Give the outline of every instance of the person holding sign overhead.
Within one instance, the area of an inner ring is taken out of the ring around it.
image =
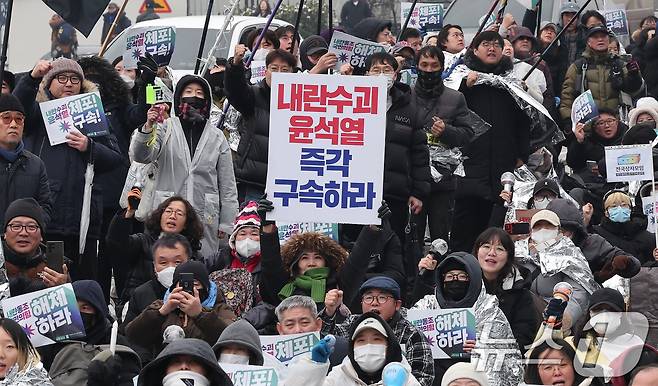
[[[22,77],[14,92],[25,108],[26,124],[25,147],[43,160],[46,168],[52,193],[54,210],[46,238],[50,241],[59,240],[64,242],[65,255],[73,261],[70,270],[73,279],[96,279],[97,269],[97,242],[99,238],[102,219],[103,199],[101,191],[95,182],[91,190],[91,208],[84,252],[80,253],[79,248],[86,170],[91,162],[97,175],[110,170],[123,161],[118,149],[116,137],[110,133],[91,137],[75,128],[67,129],[66,144],[51,145],[49,138],[52,133],[46,130],[46,125],[42,119],[41,102],[51,101],[98,90],[93,83],[85,79],[83,71],[79,64],[71,59],[61,58],[54,61],[39,61],[28,75]],[[82,126],[84,132],[86,121]],[[99,181],[98,175],[93,179]]]

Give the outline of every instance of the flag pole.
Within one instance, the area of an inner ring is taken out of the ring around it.
[[[204,29],[203,29],[199,48],[197,56],[194,73],[195,75],[199,75],[199,68],[202,60],[203,52],[208,31],[210,18],[212,11],[214,0],[209,0],[208,5],[207,12],[204,24]]]
[[[328,14],[329,12],[328,19],[328,25],[330,33],[330,37],[333,32],[333,4],[332,0],[328,0]]]
[[[274,8],[269,16],[267,21],[260,34],[256,40],[253,46],[248,48],[252,50],[252,53],[245,64],[246,67],[250,67],[250,65],[253,59],[255,51],[259,48],[262,41],[264,37],[266,32],[269,28],[275,15],[277,12],[283,0],[278,0]]]
[[[295,22],[293,35],[292,42],[290,50],[290,52],[294,54],[294,48],[296,43],[298,39],[298,33],[301,16],[303,9],[304,0],[299,0],[299,4],[297,14],[296,20]]]
[[[536,35],[539,39],[541,24],[541,17],[543,4],[543,0],[539,0],[537,5],[537,9],[536,28]]]
[[[321,31],[322,21],[321,13],[322,13],[323,4],[323,0],[318,0],[318,9],[317,28],[317,35],[320,35]]]
[[[3,83],[4,79],[4,71],[6,63],[7,57],[7,53],[8,45],[10,30],[11,19],[13,4],[13,0],[9,0],[7,6],[7,15],[5,21],[2,48],[0,55],[0,88]]]
[[[474,40],[476,36],[478,36],[483,30],[489,18],[490,18],[498,4],[499,4],[500,0],[494,0],[494,2],[485,17],[483,21],[479,27],[473,39]]]
[[[592,0],[587,0],[579,10],[569,21],[562,29],[553,40],[542,53],[527,73],[522,79],[522,81],[526,81],[533,71],[537,68],[539,64],[544,58],[560,38],[567,30],[579,17],[582,12]]]
[[[210,62],[211,58],[214,54],[225,32],[233,17],[238,4],[240,0],[234,0],[230,10],[228,14],[224,15],[225,19],[223,25],[218,34],[213,45],[209,51],[206,59],[204,59],[204,65],[200,73],[204,74],[210,66]]]
[[[98,56],[103,57],[111,40],[111,37],[115,29],[121,14],[124,12],[128,2],[128,0],[124,0],[124,1],[113,21],[103,42]]]
[[[404,31],[407,27],[410,20],[412,14],[417,3],[417,0],[413,0],[411,7],[407,15],[404,23],[403,24],[399,34],[397,38],[397,41],[399,41],[403,35]]]

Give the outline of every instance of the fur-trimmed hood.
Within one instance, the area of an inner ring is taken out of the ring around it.
[[[503,55],[502,59],[494,66],[488,65],[484,63],[475,55],[473,50],[469,48],[466,52],[464,56],[464,64],[471,70],[483,73],[490,73],[496,75],[502,75],[514,69],[512,61],[509,57]]]
[[[48,101],[55,99],[50,97],[50,93],[47,88],[46,82],[42,80],[40,84],[39,83],[39,88],[35,99],[37,103]],[[80,94],[98,91],[98,89],[94,83],[86,79],[84,79],[81,84]]]
[[[106,59],[96,56],[91,56],[78,59],[78,63],[83,70],[86,79],[92,80],[99,84],[99,89],[104,106],[106,108],[111,105],[122,105],[132,103],[132,98],[131,91],[118,73],[111,64]]]
[[[326,235],[316,232],[307,232],[294,235],[281,247],[281,254],[284,267],[291,277],[295,277],[297,273],[292,268],[302,254],[307,251],[313,251],[323,256],[327,263],[327,265],[333,273],[338,272],[344,265],[349,253],[335,241]]]

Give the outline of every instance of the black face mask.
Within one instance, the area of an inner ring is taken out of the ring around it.
[[[89,333],[95,325],[96,323],[96,316],[97,315],[88,313],[80,312],[81,317],[85,331]]]
[[[468,281],[462,281],[452,280],[454,281],[444,282],[443,286],[444,290],[443,291],[446,299],[454,301],[458,301],[463,299],[467,294],[470,282]]]
[[[439,71],[432,72],[424,71],[417,69],[417,81],[419,85],[424,89],[429,90],[433,89],[442,82],[441,76],[443,72]]]
[[[205,99],[198,97],[195,96],[191,97],[182,97],[180,102],[188,104],[191,107],[197,110],[200,110],[205,108],[206,107],[206,103]]]
[[[208,73],[205,77],[205,78],[210,84],[213,89],[218,88],[224,88],[224,76],[225,72],[223,70],[222,72],[212,73]]]

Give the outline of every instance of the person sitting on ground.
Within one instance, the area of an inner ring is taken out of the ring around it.
[[[0,345],[2,348],[2,366],[0,366],[0,386],[19,386],[28,385],[53,386],[50,379],[40,360],[40,356],[30,341],[23,327],[11,319],[7,318],[0,318]]]

